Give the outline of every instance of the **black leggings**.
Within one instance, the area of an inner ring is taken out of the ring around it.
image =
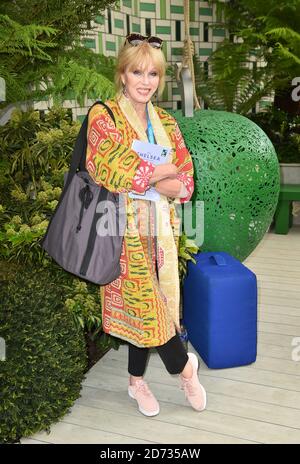
[[[181,373],[189,359],[187,353],[178,333],[176,331],[176,335],[163,345],[155,347],[167,370],[171,374],[177,374]],[[143,376],[145,371],[150,349],[146,347],[141,348],[129,343],[128,356],[128,372],[133,376]]]

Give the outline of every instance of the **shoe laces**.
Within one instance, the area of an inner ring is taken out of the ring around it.
[[[141,392],[145,395],[150,396],[152,396],[152,394],[148,386],[145,381],[141,380],[139,381],[137,381],[134,385],[136,389],[136,391],[140,391]]]
[[[196,390],[192,384],[192,377],[190,378],[185,378],[182,376],[181,375],[182,382],[181,389],[185,391],[185,393],[189,395],[190,396],[196,396],[197,394]]]

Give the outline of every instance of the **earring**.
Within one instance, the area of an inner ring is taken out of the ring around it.
[[[124,96],[126,96],[127,98],[128,94],[127,96],[126,85],[123,83],[122,82],[123,88],[123,92]]]

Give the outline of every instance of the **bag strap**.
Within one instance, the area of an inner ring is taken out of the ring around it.
[[[86,166],[87,137],[88,120],[89,114],[91,110],[95,105],[100,104],[104,106],[107,110],[115,125],[115,120],[114,115],[110,107],[100,100],[98,100],[90,107],[86,116],[83,122],[76,140],[74,148],[72,155],[70,166],[67,179],[64,188],[67,189],[69,184],[76,172],[77,168],[81,171],[87,171]]]

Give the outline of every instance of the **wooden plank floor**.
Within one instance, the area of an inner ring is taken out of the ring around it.
[[[148,443],[164,444],[169,443],[300,443],[300,362],[292,359],[293,339],[300,336],[300,226],[293,226],[288,235],[277,235],[272,230],[267,233],[257,248],[243,263],[257,274],[258,284],[259,319],[258,328],[258,354],[256,363],[247,366],[218,370],[208,369],[200,358],[199,376],[207,391],[208,399],[206,411],[198,413],[189,406],[179,388],[178,377],[168,374],[156,352],[152,351],[145,377],[160,403],[161,411],[158,416],[147,418],[137,411],[135,400],[128,397],[127,346],[123,344],[118,351],[110,350],[89,372],[83,384],[81,397],[77,400],[69,414],[51,428],[51,435],[44,432],[22,440],[22,443],[95,443],[101,444]],[[189,351],[195,351],[189,343]]]

